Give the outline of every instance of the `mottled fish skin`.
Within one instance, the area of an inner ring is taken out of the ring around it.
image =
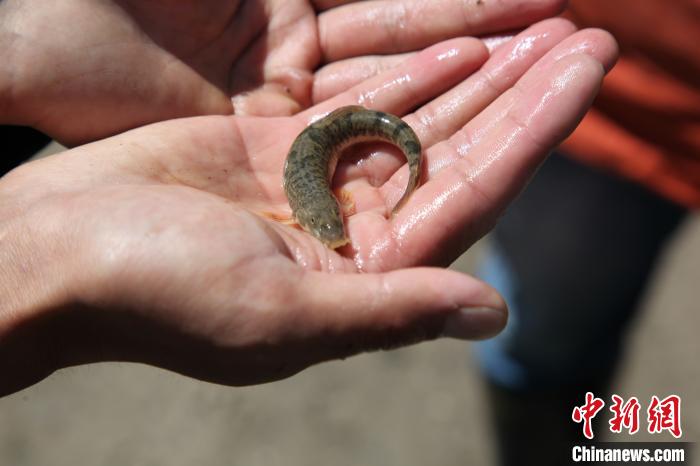
[[[392,143],[402,150],[408,161],[410,175],[406,190],[391,213],[400,209],[419,184],[422,158],[420,141],[409,125],[394,115],[357,106],[346,106],[338,109],[307,127],[296,139],[290,149],[284,168],[284,186],[293,214],[300,226],[332,249],[349,243],[345,230],[341,210],[330,186],[340,153],[347,147],[357,142],[378,140]]]

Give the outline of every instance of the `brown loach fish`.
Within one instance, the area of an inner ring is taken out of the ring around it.
[[[357,106],[345,106],[337,109],[325,117],[315,122],[302,131],[291,146],[284,168],[283,184],[296,223],[331,249],[338,248],[349,243],[338,201],[332,192],[330,184],[341,152],[352,144],[374,140],[392,143],[402,150],[408,161],[410,175],[406,190],[394,208],[392,214],[402,207],[420,182],[421,164],[421,145],[417,136],[410,126],[394,115]]]

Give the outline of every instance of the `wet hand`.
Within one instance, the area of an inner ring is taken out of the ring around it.
[[[556,19],[533,26],[489,55],[480,40],[457,39],[438,44],[384,73],[293,117],[196,117],[153,124],[19,168],[0,181],[4,203],[0,236],[15,249],[3,250],[3,283],[15,291],[0,310],[0,334],[11,335],[21,328],[39,328],[52,352],[45,369],[26,379],[38,379],[57,367],[97,360],[133,360],[168,368],[191,376],[228,384],[256,383],[285,377],[316,363],[374,349],[392,347],[441,336],[469,339],[491,336],[505,325],[506,305],[491,287],[467,275],[426,265],[447,265],[485,232],[524,185],[551,148],[570,132],[587,108],[616,53],[614,41],[604,31],[576,31],[568,22]],[[403,158],[381,146],[357,149],[341,165],[333,183],[351,193],[358,212],[348,219],[349,246],[334,252],[306,233],[271,219],[269,213],[288,210],[281,182],[282,168],[290,143],[312,118],[348,103],[400,114],[416,131],[423,142],[426,171],[423,184],[394,218],[385,216],[404,190],[407,173]]]

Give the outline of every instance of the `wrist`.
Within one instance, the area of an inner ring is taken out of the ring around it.
[[[41,246],[33,234],[38,228],[26,222],[24,218],[0,218],[0,306],[0,396],[23,389],[39,381],[61,367],[63,345],[59,344],[57,325],[65,311],[70,308],[65,280],[71,275],[65,272],[69,265],[59,257],[46,254],[46,249]]]

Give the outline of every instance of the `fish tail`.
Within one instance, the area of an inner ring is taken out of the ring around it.
[[[406,189],[404,193],[392,210],[391,216],[396,214],[405,204],[416,189],[420,182],[420,164],[416,163],[417,164],[410,165],[409,167],[410,174]]]

